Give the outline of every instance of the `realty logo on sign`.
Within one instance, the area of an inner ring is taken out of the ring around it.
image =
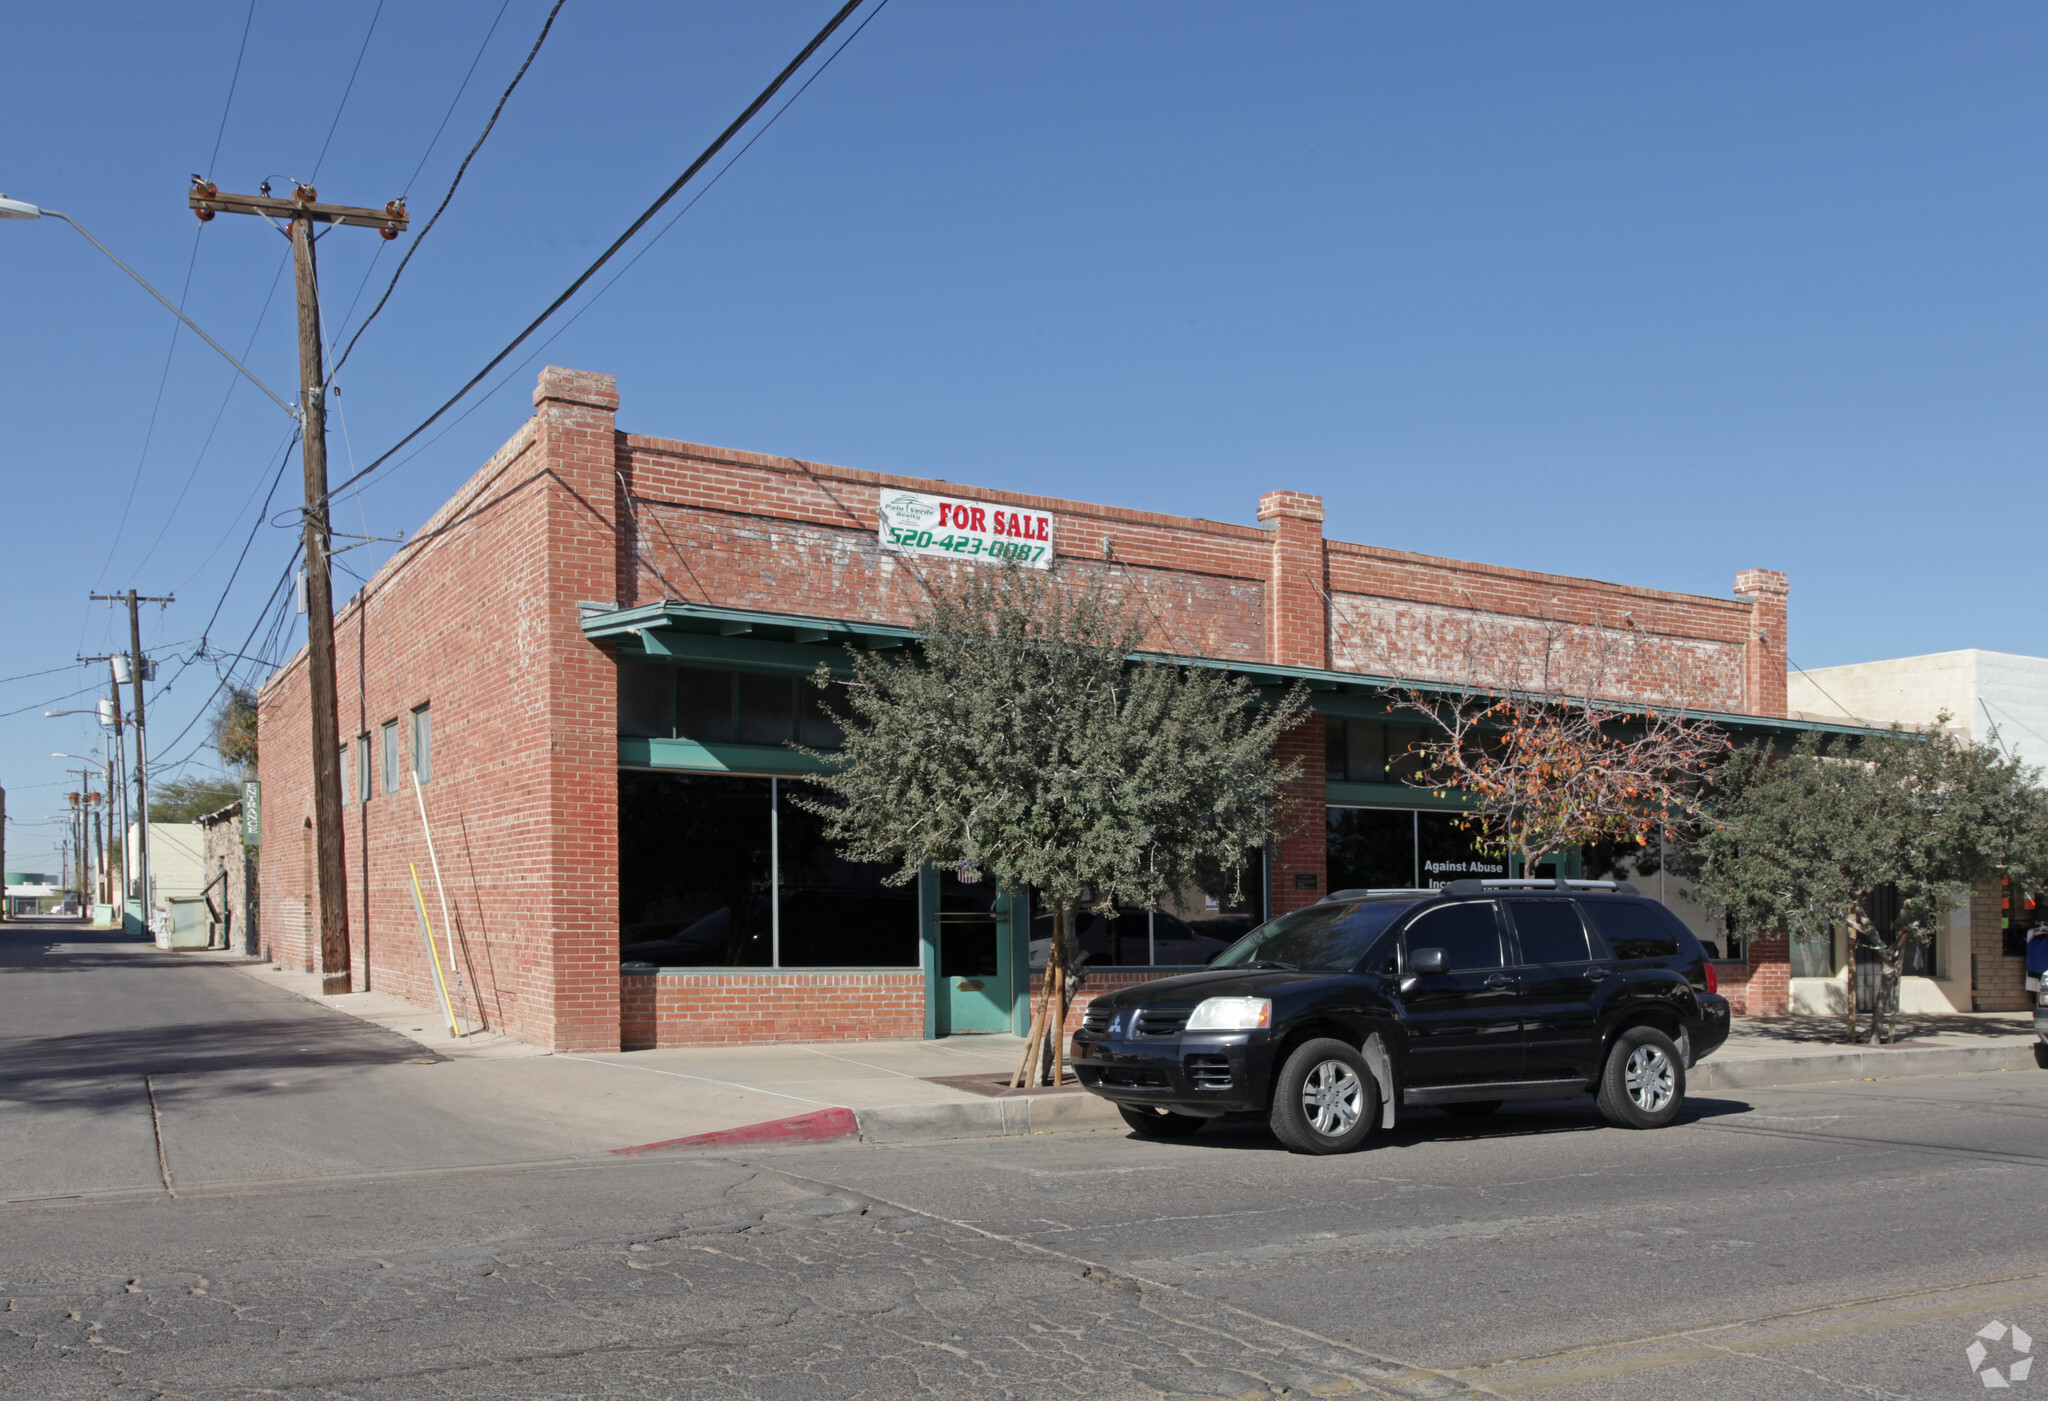
[[[881,546],[895,552],[1015,562],[1033,568],[1050,568],[1053,550],[1052,516],[1012,506],[917,493],[883,490],[879,500]]]
[[[2008,1389],[2014,1384],[2026,1381],[2030,1374],[2032,1337],[2018,1327],[1994,1319],[1979,1330],[1966,1350],[1967,1362],[1986,1389]],[[1986,1346],[1986,1341],[1994,1345],[2004,1342],[2008,1346],[1994,1350]]]

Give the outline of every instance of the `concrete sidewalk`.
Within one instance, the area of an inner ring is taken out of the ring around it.
[[[880,1143],[1122,1127],[1114,1106],[1077,1088],[1000,1093],[994,1083],[1013,1069],[1023,1045],[1015,1036],[678,1048],[603,1054],[555,1054],[487,1029],[453,1038],[442,1015],[380,992],[322,996],[315,975],[279,971],[264,962],[202,952],[189,957],[225,962],[257,980],[395,1031],[451,1061],[529,1061],[517,1078],[537,1108],[569,1099],[592,1148],[616,1151],[654,1145],[685,1146],[705,1134],[728,1146],[762,1126],[797,1121],[784,1131],[858,1136]],[[1901,1043],[1882,1047],[1843,1045],[1839,1018],[1739,1019],[1728,1043],[1693,1068],[1688,1083],[1693,1092],[2036,1067],[2032,1019],[2024,1013],[1901,1018]],[[594,1084],[604,1084],[602,1115],[590,1103]]]

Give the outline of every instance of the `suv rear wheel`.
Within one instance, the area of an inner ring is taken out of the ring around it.
[[[1685,1095],[1685,1074],[1682,1057],[1675,1043],[1663,1033],[1647,1025],[1627,1029],[1615,1038],[1600,1079],[1596,1102],[1605,1119],[1617,1126],[1638,1129],[1662,1128],[1676,1117]]]
[[[1327,1154],[1349,1151],[1360,1146],[1377,1121],[1381,1109],[1377,1082],[1359,1050],[1345,1042],[1327,1037],[1304,1042],[1290,1054],[1276,1079],[1270,1114],[1271,1129],[1284,1146],[1296,1153]]]
[[[1198,1116],[1180,1114],[1161,1109],[1119,1105],[1119,1113],[1129,1127],[1139,1134],[1147,1137],[1176,1138],[1193,1135],[1206,1121]]]

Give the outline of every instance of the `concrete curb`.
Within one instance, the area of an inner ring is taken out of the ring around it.
[[[1771,1087],[1820,1082],[2037,1068],[2033,1042],[1979,1047],[1936,1047],[1893,1049],[1845,1049],[1800,1055],[1701,1061],[1688,1072],[1688,1091]]]
[[[977,1137],[1022,1136],[1037,1133],[1118,1127],[1123,1123],[1114,1105],[1093,1094],[993,1098],[973,1102],[908,1104],[855,1111],[862,1142],[905,1143]]]

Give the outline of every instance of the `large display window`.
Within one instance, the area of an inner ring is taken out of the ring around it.
[[[1497,878],[1509,875],[1506,858],[1480,850],[1479,833],[1458,829],[1455,814],[1394,808],[1330,807],[1327,811],[1326,857],[1329,889],[1435,889],[1453,880]]]
[[[622,961],[662,967],[805,968],[914,968],[920,964],[916,888],[883,884],[888,866],[844,861],[824,834],[823,819],[797,805],[798,797],[826,799],[825,791],[798,780],[708,774],[623,771],[619,778],[619,890]]]

